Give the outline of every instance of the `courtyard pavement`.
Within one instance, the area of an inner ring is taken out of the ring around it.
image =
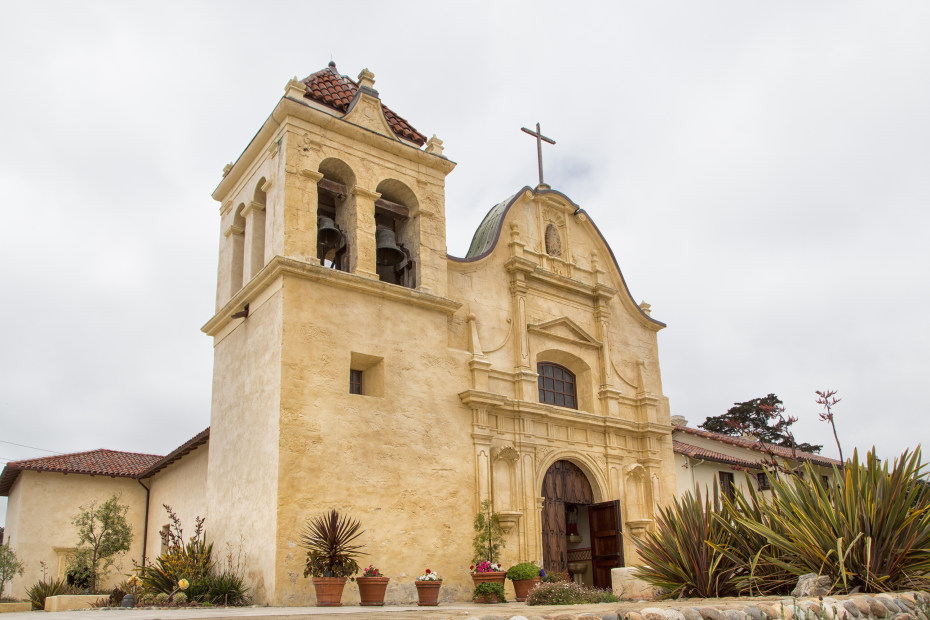
[[[255,607],[155,609],[95,609],[55,612],[48,620],[175,620],[220,619],[241,620],[251,618],[263,620],[347,620],[353,619],[374,620],[381,618],[388,620],[465,620],[471,618],[502,618],[506,620],[516,617],[573,620],[586,614],[596,619],[613,613],[619,616],[629,611],[636,611],[648,607],[680,606],[687,604],[699,606],[711,602],[719,609],[747,600],[735,597],[715,599],[689,599],[674,601],[632,601],[587,605],[528,606],[517,602],[493,605],[480,605],[468,602],[442,603],[436,607],[400,606],[368,607],[354,606],[332,607]],[[1,620],[37,620],[38,615],[46,611],[0,614]],[[780,600],[785,597],[757,597],[754,602]]]
[[[48,620],[175,620],[220,619],[241,620],[252,618],[263,620],[349,620],[354,618],[372,620],[383,618],[390,620],[426,620],[484,618],[488,616],[507,619],[521,617],[575,618],[579,615],[587,613],[599,618],[603,615],[655,605],[654,603],[622,603],[567,606],[528,606],[523,603],[514,603],[483,605],[463,602],[459,603],[443,603],[436,607],[400,606],[369,607],[353,606],[331,607],[258,607],[155,609],[95,609],[53,612]],[[0,615],[1,620],[37,620],[37,616],[46,612],[7,613]]]

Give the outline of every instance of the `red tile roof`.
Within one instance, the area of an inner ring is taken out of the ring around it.
[[[148,478],[156,473],[209,441],[210,433],[210,427],[208,427],[196,435],[166,456],[162,458],[144,471],[140,473],[139,478]]]
[[[51,472],[133,478],[137,479],[148,478],[210,440],[210,430],[209,426],[166,456],[125,452],[102,449],[84,452],[8,462],[0,474],[0,496],[7,496],[21,471],[44,471]]]
[[[0,476],[0,495],[7,496],[20,471],[39,471],[96,475],[103,475],[115,477],[137,477],[147,469],[161,460],[162,456],[156,455],[124,452],[102,449],[98,450],[8,462]]]
[[[758,440],[751,438],[730,436],[699,429],[675,425],[674,430],[736,446],[762,453],[769,450],[776,456],[780,458],[801,461],[823,466],[842,465],[841,461],[820,455],[799,450],[794,453],[791,448],[769,444],[765,444],[765,450],[760,446]]]
[[[306,86],[306,92],[305,97],[339,111],[345,113],[354,99],[359,88],[358,84],[346,75],[342,75],[337,72],[335,63],[331,61],[328,67],[301,80]],[[382,110],[392,130],[398,136],[422,147],[426,142],[426,137],[415,129],[404,119],[395,113],[382,103]]]
[[[762,469],[762,466],[757,462],[752,462],[704,448],[681,442],[677,440],[673,440],[673,448],[674,452],[692,458],[707,461],[717,462],[742,468],[757,469]]]

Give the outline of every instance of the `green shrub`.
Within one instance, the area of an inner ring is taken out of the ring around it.
[[[216,605],[239,606],[249,604],[250,598],[248,589],[244,584],[241,575],[230,567],[208,576],[205,583],[208,594],[204,602],[208,602]]]
[[[507,602],[503,585],[499,583],[483,582],[477,585],[474,590],[472,600],[476,600],[487,597],[490,598],[496,597],[498,602],[505,603]]]
[[[747,527],[746,522],[764,523],[774,531],[784,532],[785,524],[782,519],[773,519],[763,509],[764,497],[757,492],[746,472],[746,485],[749,495],[738,493],[731,499],[723,495],[721,509],[714,516],[727,533],[725,542],[716,544],[716,550],[724,554],[738,567],[733,576],[732,585],[739,595],[789,595],[796,584],[798,575],[784,568],[784,556],[766,537]]]
[[[535,564],[528,562],[522,562],[511,567],[507,570],[506,577],[507,578],[513,581],[535,579],[539,577],[540,571],[540,567]]]
[[[158,592],[154,597],[154,601],[155,605],[162,606],[168,604],[169,594],[164,592]]]
[[[152,593],[147,593],[142,595],[141,600],[140,598],[141,605],[146,606],[150,606],[154,603],[155,597]]]
[[[48,581],[43,579],[31,587],[27,590],[27,596],[32,605],[32,610],[44,610],[45,600],[48,596],[54,596],[66,593],[68,588],[64,581],[60,579],[56,579]]]
[[[736,587],[733,578],[740,567],[732,556],[718,550],[728,542],[729,533],[720,520],[714,518],[714,512],[709,498],[698,491],[695,495],[689,492],[680,498],[675,498],[672,504],[659,508],[656,531],[647,533],[643,540],[634,540],[644,565],[637,569],[637,577],[666,590],[666,597],[699,597],[703,598],[736,595]]]
[[[527,605],[570,605],[615,602],[620,600],[609,591],[586,587],[571,581],[559,581],[557,582],[542,582],[529,593],[526,601]]]
[[[771,476],[771,499],[755,492],[749,483],[749,497],[738,494],[731,500],[724,498],[716,514],[712,509],[710,500],[688,494],[660,511],[657,531],[648,533],[645,540],[636,543],[645,566],[637,570],[639,578],[667,590],[667,597],[788,594],[799,576],[808,572],[831,576],[835,593],[847,593],[854,589],[869,593],[930,587],[930,488],[919,448],[891,462],[879,460],[873,451],[861,463],[857,451],[842,470],[834,469],[834,483],[825,483],[809,464],[804,464],[803,475]]]
[[[879,460],[873,450],[862,464],[856,451],[842,472],[834,470],[838,485],[825,485],[808,465],[803,480],[796,477],[772,481],[772,500],[759,506],[766,520],[761,523],[749,518],[742,520],[744,526],[771,541],[771,547],[778,553],[762,552],[769,560],[796,575],[812,572],[829,575],[834,579],[836,592],[846,593],[855,588],[868,592],[881,592],[926,587],[930,582],[930,489],[919,448],[912,453],[906,451],[891,464]]]
[[[176,590],[181,579],[185,579],[190,583],[185,594],[189,599],[199,601],[207,598],[208,592],[205,582],[213,566],[212,557],[213,543],[207,543],[203,527],[204,519],[197,516],[194,535],[185,542],[181,522],[170,506],[164,505],[171,523],[167,533],[162,533],[162,538],[167,550],[147,566],[137,568],[144,592],[154,594],[162,593],[169,595]]]
[[[174,602],[180,605],[188,603],[188,596],[183,592],[177,592],[173,597]]]

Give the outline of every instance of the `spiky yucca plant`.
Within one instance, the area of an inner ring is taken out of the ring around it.
[[[756,490],[747,471],[745,477],[748,494],[736,493],[731,499],[724,494],[720,499],[721,507],[714,517],[727,534],[723,543],[714,543],[715,549],[729,558],[738,567],[734,573],[732,586],[739,595],[770,595],[790,593],[797,581],[797,575],[780,564],[773,562],[772,558],[783,559],[783,554],[764,536],[746,526],[746,520],[765,524],[774,531],[785,531],[783,520],[771,518],[762,508],[766,498]],[[772,473],[767,473],[771,481],[775,477]]]
[[[306,523],[301,534],[301,544],[307,551],[307,557],[304,576],[325,577],[348,577],[360,571],[356,559],[365,554],[361,551],[362,545],[352,543],[362,534],[359,522],[339,513],[334,509],[327,513],[317,517]]]
[[[740,566],[729,555],[719,550],[726,542],[730,534],[720,521],[714,518],[712,502],[709,496],[703,496],[698,489],[696,494],[688,492],[680,498],[675,498],[672,504],[659,509],[656,532],[647,532],[645,540],[635,540],[640,557],[645,565],[637,569],[638,576],[650,583],[666,590],[665,596],[669,598],[682,596],[703,597],[729,596],[737,594],[733,578]]]
[[[848,592],[857,586],[868,592],[881,592],[925,586],[930,582],[930,491],[919,447],[912,453],[906,451],[889,466],[889,461],[880,462],[873,449],[862,464],[856,451],[842,472],[834,470],[838,485],[824,484],[808,464],[805,479],[772,480],[772,501],[761,505],[762,521],[748,517],[741,520],[744,526],[769,540],[775,553],[768,553],[768,560],[797,575],[812,572],[833,576],[837,591]]]

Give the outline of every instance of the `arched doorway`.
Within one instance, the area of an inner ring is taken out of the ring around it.
[[[551,465],[544,476],[542,487],[543,502],[541,523],[542,529],[543,565],[548,573],[567,573],[571,562],[576,568],[586,563],[591,569],[574,572],[584,576],[575,578],[600,588],[611,588],[610,569],[623,566],[620,509],[619,501],[595,503],[591,485],[587,477],[579,467],[567,460],[559,460]]]

